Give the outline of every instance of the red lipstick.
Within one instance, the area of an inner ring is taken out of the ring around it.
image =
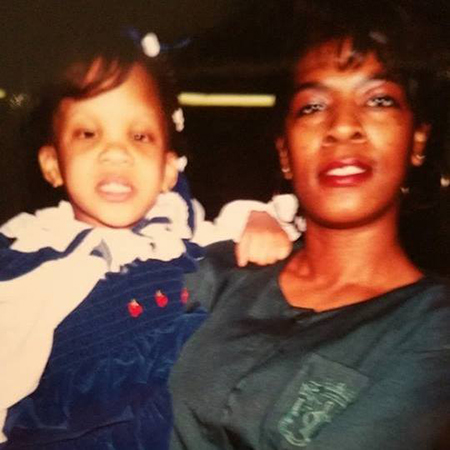
[[[372,176],[372,167],[368,164],[356,158],[347,158],[339,160],[333,161],[322,168],[319,173],[319,181],[329,187],[349,187],[356,186],[364,182]]]

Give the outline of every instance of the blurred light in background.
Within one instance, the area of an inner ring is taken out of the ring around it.
[[[187,92],[183,92],[178,97],[180,104],[184,106],[204,106],[227,107],[273,107],[275,103],[275,96],[268,94],[239,94],[207,93]]]

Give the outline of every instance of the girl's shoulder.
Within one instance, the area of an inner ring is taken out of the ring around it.
[[[12,218],[0,227],[0,233],[8,239],[10,243],[9,248],[21,252],[27,253],[39,251],[40,249],[48,247],[60,252],[64,251],[77,235],[90,227],[86,224],[75,220],[72,207],[67,201],[61,201],[58,206],[46,208],[37,211],[33,214],[27,213],[22,213]]]
[[[74,246],[72,244],[76,238],[86,227],[82,224],[74,220],[72,208],[68,202],[62,202],[57,206],[38,210],[34,214],[22,213],[12,218],[0,227],[0,280],[4,281],[16,278],[37,268],[45,262],[56,259],[70,252]]]

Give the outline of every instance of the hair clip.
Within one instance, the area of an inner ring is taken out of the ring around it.
[[[188,161],[186,156],[181,156],[183,157],[179,157],[176,162],[176,167],[179,172],[183,172],[185,169],[187,165]]]
[[[387,44],[388,40],[386,36],[382,32],[376,31],[371,31],[369,34],[369,35],[371,39],[379,44]]]
[[[175,126],[176,132],[180,132],[184,130],[184,125],[185,121],[183,111],[181,108],[177,108],[173,113],[172,116],[172,120]]]
[[[152,58],[158,56],[161,50],[161,46],[158,39],[157,35],[154,33],[148,33],[141,39],[141,43],[142,49],[145,55]]]

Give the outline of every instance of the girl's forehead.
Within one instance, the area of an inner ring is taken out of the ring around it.
[[[123,108],[128,105],[135,107],[161,110],[161,102],[158,88],[155,81],[147,71],[138,64],[130,68],[125,78],[116,83],[109,78],[105,78],[103,84],[100,85],[98,91],[80,98],[66,97],[61,100],[58,110],[59,113],[67,111],[67,109],[81,108],[92,105],[98,108],[102,107]],[[87,72],[90,77],[95,76],[94,72]],[[99,70],[98,66],[93,66],[92,71]]]

